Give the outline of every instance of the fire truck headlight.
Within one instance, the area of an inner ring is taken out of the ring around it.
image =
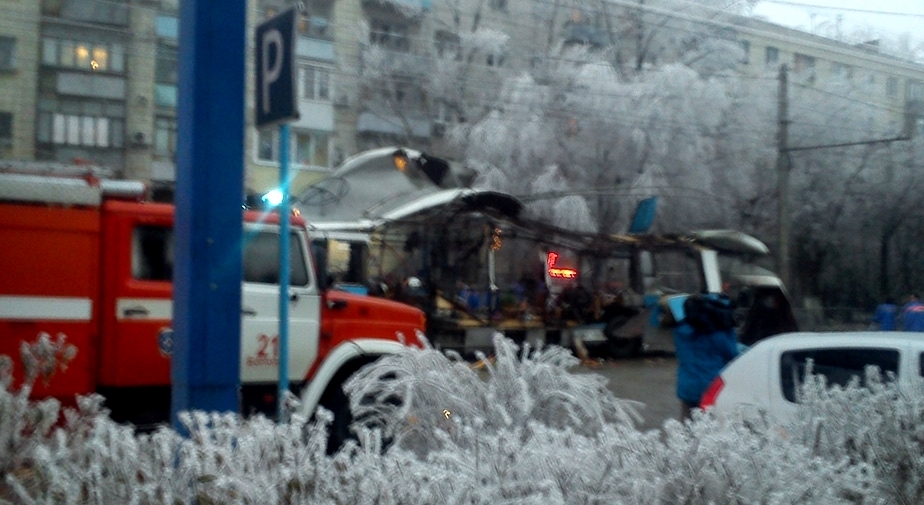
[[[282,203],[283,195],[282,191],[278,189],[274,189],[262,195],[262,201],[267,205],[273,207],[277,206]]]

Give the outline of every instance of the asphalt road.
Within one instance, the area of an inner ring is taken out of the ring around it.
[[[645,405],[638,410],[645,420],[639,428],[645,431],[660,428],[666,419],[678,419],[680,414],[680,403],[675,394],[675,387],[677,363],[673,356],[663,355],[650,355],[631,359],[617,360],[607,360],[590,365],[581,365],[572,370],[575,373],[597,373],[607,379],[607,386],[619,398],[639,401]]]

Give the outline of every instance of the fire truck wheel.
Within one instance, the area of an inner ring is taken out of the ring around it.
[[[320,405],[331,412],[334,418],[329,428],[329,435],[327,443],[327,454],[331,455],[337,452],[348,439],[355,438],[350,430],[350,426],[353,419],[349,404],[349,400],[342,387],[343,381],[342,379],[330,384],[320,400]]]
[[[362,367],[372,362],[373,360],[363,361],[347,364],[334,376],[318,403],[332,413],[334,418],[329,428],[329,435],[327,447],[327,454],[331,455],[337,452],[347,440],[356,439],[351,429],[354,419],[350,406],[350,401],[343,389],[343,384]]]

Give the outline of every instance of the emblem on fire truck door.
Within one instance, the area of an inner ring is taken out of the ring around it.
[[[158,347],[162,355],[167,356],[171,356],[174,344],[174,333],[171,327],[164,327],[159,330],[157,339]]]

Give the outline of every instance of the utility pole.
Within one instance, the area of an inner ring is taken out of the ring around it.
[[[788,89],[788,68],[787,64],[782,64],[779,69],[778,86],[778,126],[776,167],[778,179],[778,248],[776,257],[778,274],[785,286],[792,288],[791,269],[790,240],[791,223],[790,214],[790,174],[792,170],[790,152],[799,151],[847,147],[861,145],[886,144],[898,141],[907,141],[912,139],[914,127],[912,122],[907,120],[902,134],[894,137],[836,143],[801,146],[789,146]]]
[[[777,269],[779,275],[785,286],[792,288],[790,276],[790,254],[789,247],[790,225],[789,194],[789,181],[790,167],[788,149],[789,122],[788,115],[788,68],[786,64],[782,64],[779,69],[778,110],[778,130],[777,141],[778,147],[776,165],[778,180],[778,236]]]

